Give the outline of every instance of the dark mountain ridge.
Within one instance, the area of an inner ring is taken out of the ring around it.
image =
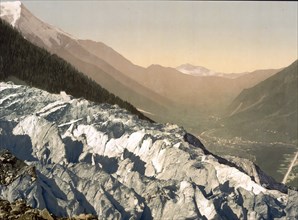
[[[83,73],[99,84],[104,88],[122,99],[130,103],[139,109],[145,110],[153,114],[149,116],[158,117],[154,120],[159,119],[158,115],[163,112],[167,113],[167,106],[171,105],[171,101],[142,85],[124,74],[118,69],[105,60],[100,57],[95,53],[86,49],[81,41],[66,33],[61,30],[42,21],[36,17],[22,4],[20,6],[20,17],[16,22],[15,27],[21,32],[24,37],[32,43],[52,53],[57,55],[68,62],[81,72]],[[115,54],[109,58],[113,60],[119,60],[121,56],[116,53],[112,53]],[[109,54],[112,54],[109,49],[106,45],[103,49]],[[5,16],[2,18],[9,20]]]
[[[0,80],[4,80],[11,76],[13,76],[25,82],[29,85],[37,87],[45,90],[51,92],[59,93],[60,91],[64,91],[76,97],[82,97],[98,103],[106,102],[112,104],[116,104],[122,107],[144,119],[148,119],[134,107],[127,102],[110,93],[85,75],[78,71],[72,66],[54,54],[51,54],[45,50],[36,46],[28,41],[15,29],[10,25],[1,19],[0,20]]]
[[[285,142],[297,144],[297,117],[298,79],[298,69],[297,65],[298,61],[297,60],[286,68],[251,88],[243,90],[227,109],[226,113],[227,117],[223,119],[225,133],[230,130],[230,135],[245,137],[249,139],[276,142]]]
[[[235,79],[231,79],[215,76],[211,77],[189,76],[180,72],[173,68],[168,68],[161,66],[154,65],[148,68],[144,68],[134,64],[116,51],[103,43],[89,40],[81,40],[74,37],[57,28],[42,21],[31,13],[21,2],[12,7],[20,12],[14,20],[10,18],[15,14],[10,12],[4,13],[2,17],[17,28],[26,39],[38,46],[44,48],[50,52],[56,54],[70,63],[81,72],[85,74],[106,89],[124,100],[129,102],[146,115],[156,121],[176,123],[185,127],[189,130],[199,133],[208,125],[208,117],[221,115],[222,111],[244,88],[248,88],[267,78],[279,70],[267,70],[254,73],[247,73],[247,77],[239,77]],[[4,11],[6,6],[3,4]]]

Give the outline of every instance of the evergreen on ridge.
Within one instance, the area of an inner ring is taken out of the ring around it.
[[[27,85],[36,87],[52,93],[57,93],[63,91],[77,98],[82,97],[94,102],[101,103],[117,104],[119,107],[123,108],[136,115],[140,118],[150,120],[129,103],[112,94],[82,73],[77,70],[68,63],[54,54],[49,53],[45,49],[37,47],[25,39],[23,37],[19,32],[6,22],[0,18],[0,80],[3,81],[12,76],[25,82]]]

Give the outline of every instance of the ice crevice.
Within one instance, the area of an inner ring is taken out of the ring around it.
[[[0,149],[7,149],[13,153],[22,149],[22,159],[36,168],[37,176],[35,182],[28,177],[20,178],[5,186],[0,184],[1,198],[13,201],[20,198],[25,198],[28,204],[38,208],[46,208],[56,215],[69,216],[87,211],[103,219],[113,218],[118,219],[128,218],[139,219],[146,215],[149,219],[215,219],[224,216],[228,219],[234,218],[247,219],[251,217],[268,219],[271,209],[277,219],[296,218],[297,192],[290,189],[286,191],[276,183],[267,178],[256,169],[252,173],[234,159],[221,158],[206,150],[203,144],[195,137],[176,125],[152,123],[141,120],[116,106],[105,104],[98,104],[80,99],[75,99],[64,94],[50,94],[35,88],[0,83],[0,106]],[[12,103],[22,106],[22,111],[4,107]],[[261,185],[264,179],[268,180],[265,187]],[[253,166],[255,165],[244,161],[245,165]],[[8,96],[12,94],[23,94],[19,96]],[[262,207],[268,207],[267,211],[262,211]]]

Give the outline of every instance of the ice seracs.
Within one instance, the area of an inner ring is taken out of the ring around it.
[[[274,217],[276,219],[294,219],[298,217],[297,191],[284,188],[273,181],[264,179],[265,173],[249,172],[247,166],[254,166],[253,163],[235,163],[219,157],[207,151],[199,140],[176,125],[168,124],[164,125],[141,120],[116,106],[105,104],[98,104],[82,99],[76,99],[64,93],[53,94],[34,88],[4,83],[0,83],[0,149],[6,149],[23,161],[35,167],[36,174],[34,179],[25,172],[8,184],[0,185],[0,198],[8,200],[12,202],[21,198],[26,200],[27,204],[40,209],[46,208],[57,216],[71,216],[84,213],[96,214],[99,219],[247,219],[266,219]]]

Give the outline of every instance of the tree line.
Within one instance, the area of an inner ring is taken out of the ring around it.
[[[81,97],[97,103],[103,103],[116,104],[120,107],[123,108],[136,115],[140,118],[150,120],[129,103],[112,94],[88,77],[74,68],[74,67],[56,55],[34,45],[25,39],[23,37],[19,32],[4,20],[0,19],[0,80],[6,80],[9,76],[13,76],[25,82],[30,86],[36,87],[52,93],[57,93],[63,91],[77,98]]]

